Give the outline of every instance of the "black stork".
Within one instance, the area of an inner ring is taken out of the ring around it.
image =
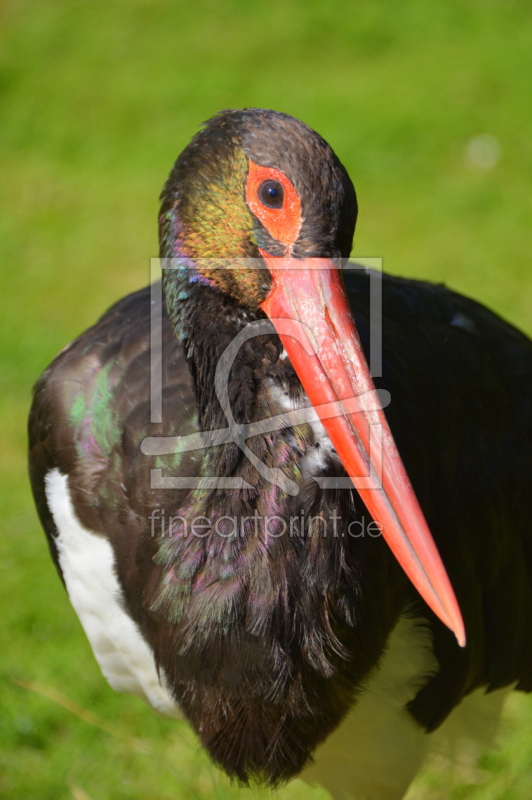
[[[149,288],[126,297],[59,354],[37,382],[30,418],[30,472],[36,504],[58,569],[105,677],[114,689],[139,695],[162,713],[186,716],[214,761],[241,783],[256,778],[274,786],[300,773],[330,789],[334,796],[391,800],[402,797],[434,733],[473,691],[487,702],[497,688],[532,690],[532,484],[531,466],[532,344],[524,335],[479,304],[438,285],[382,276],[382,376],[372,382],[365,358],[370,340],[371,273],[341,269],[350,254],[357,212],[356,194],[348,175],[327,143],[301,121],[269,110],[224,111],[209,121],[178,158],[163,189],[159,222],[165,305],[158,320]]]

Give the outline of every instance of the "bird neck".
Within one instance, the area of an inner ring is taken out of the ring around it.
[[[177,339],[183,348],[194,383],[200,429],[205,431],[226,427],[231,416],[239,423],[251,422],[256,408],[253,375],[258,364],[264,369],[267,364],[276,361],[282,348],[278,338],[260,310],[255,312],[245,308],[232,296],[222,291],[199,271],[191,261],[185,263],[180,259],[173,261],[173,267],[163,278],[167,310]],[[259,319],[264,320],[268,335],[252,336],[239,348],[234,339],[244,328]],[[221,393],[228,395],[229,405],[223,402]]]

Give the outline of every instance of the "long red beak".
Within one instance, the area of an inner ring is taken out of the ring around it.
[[[273,278],[273,288],[261,306],[276,328],[294,368],[341,461],[373,519],[381,525],[383,535],[398,561],[422,597],[437,615],[454,633],[460,646],[465,646],[465,629],[459,608],[447,574],[414,493],[382,409],[375,402],[375,389],[352,317],[337,266],[329,259],[296,259],[272,256],[261,251]],[[330,404],[320,416],[320,406],[334,402],[338,403],[338,416],[330,416]],[[360,410],[353,412],[345,401],[357,397]],[[295,321],[293,333],[287,332],[286,320]]]

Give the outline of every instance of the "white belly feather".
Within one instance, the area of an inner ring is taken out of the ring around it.
[[[47,501],[59,534],[56,540],[60,564],[70,600],[81,622],[103,674],[114,690],[142,697],[161,713],[175,717],[180,716],[179,708],[165,685],[164,676],[157,671],[153,654],[137,626],[124,609],[122,594],[115,571],[115,559],[111,545],[104,537],[85,528],[76,517],[69,490],[67,477],[54,468],[45,477]]]

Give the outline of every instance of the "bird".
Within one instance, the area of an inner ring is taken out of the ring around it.
[[[159,222],[161,280],[118,301],[91,327],[62,350],[36,383],[29,420],[29,468],[35,503],[56,566],[105,678],[116,691],[139,695],[161,714],[187,719],[213,761],[241,785],[257,780],[274,787],[298,776],[328,789],[337,800],[396,800],[405,794],[434,738],[478,707],[493,723],[507,691],[532,691],[532,434],[532,343],[525,335],[480,304],[441,285],[387,275],[349,263],[358,209],[354,185],[331,147],[312,128],[285,113],[255,108],[222,111],[207,121],[177,159],[162,190]]]

